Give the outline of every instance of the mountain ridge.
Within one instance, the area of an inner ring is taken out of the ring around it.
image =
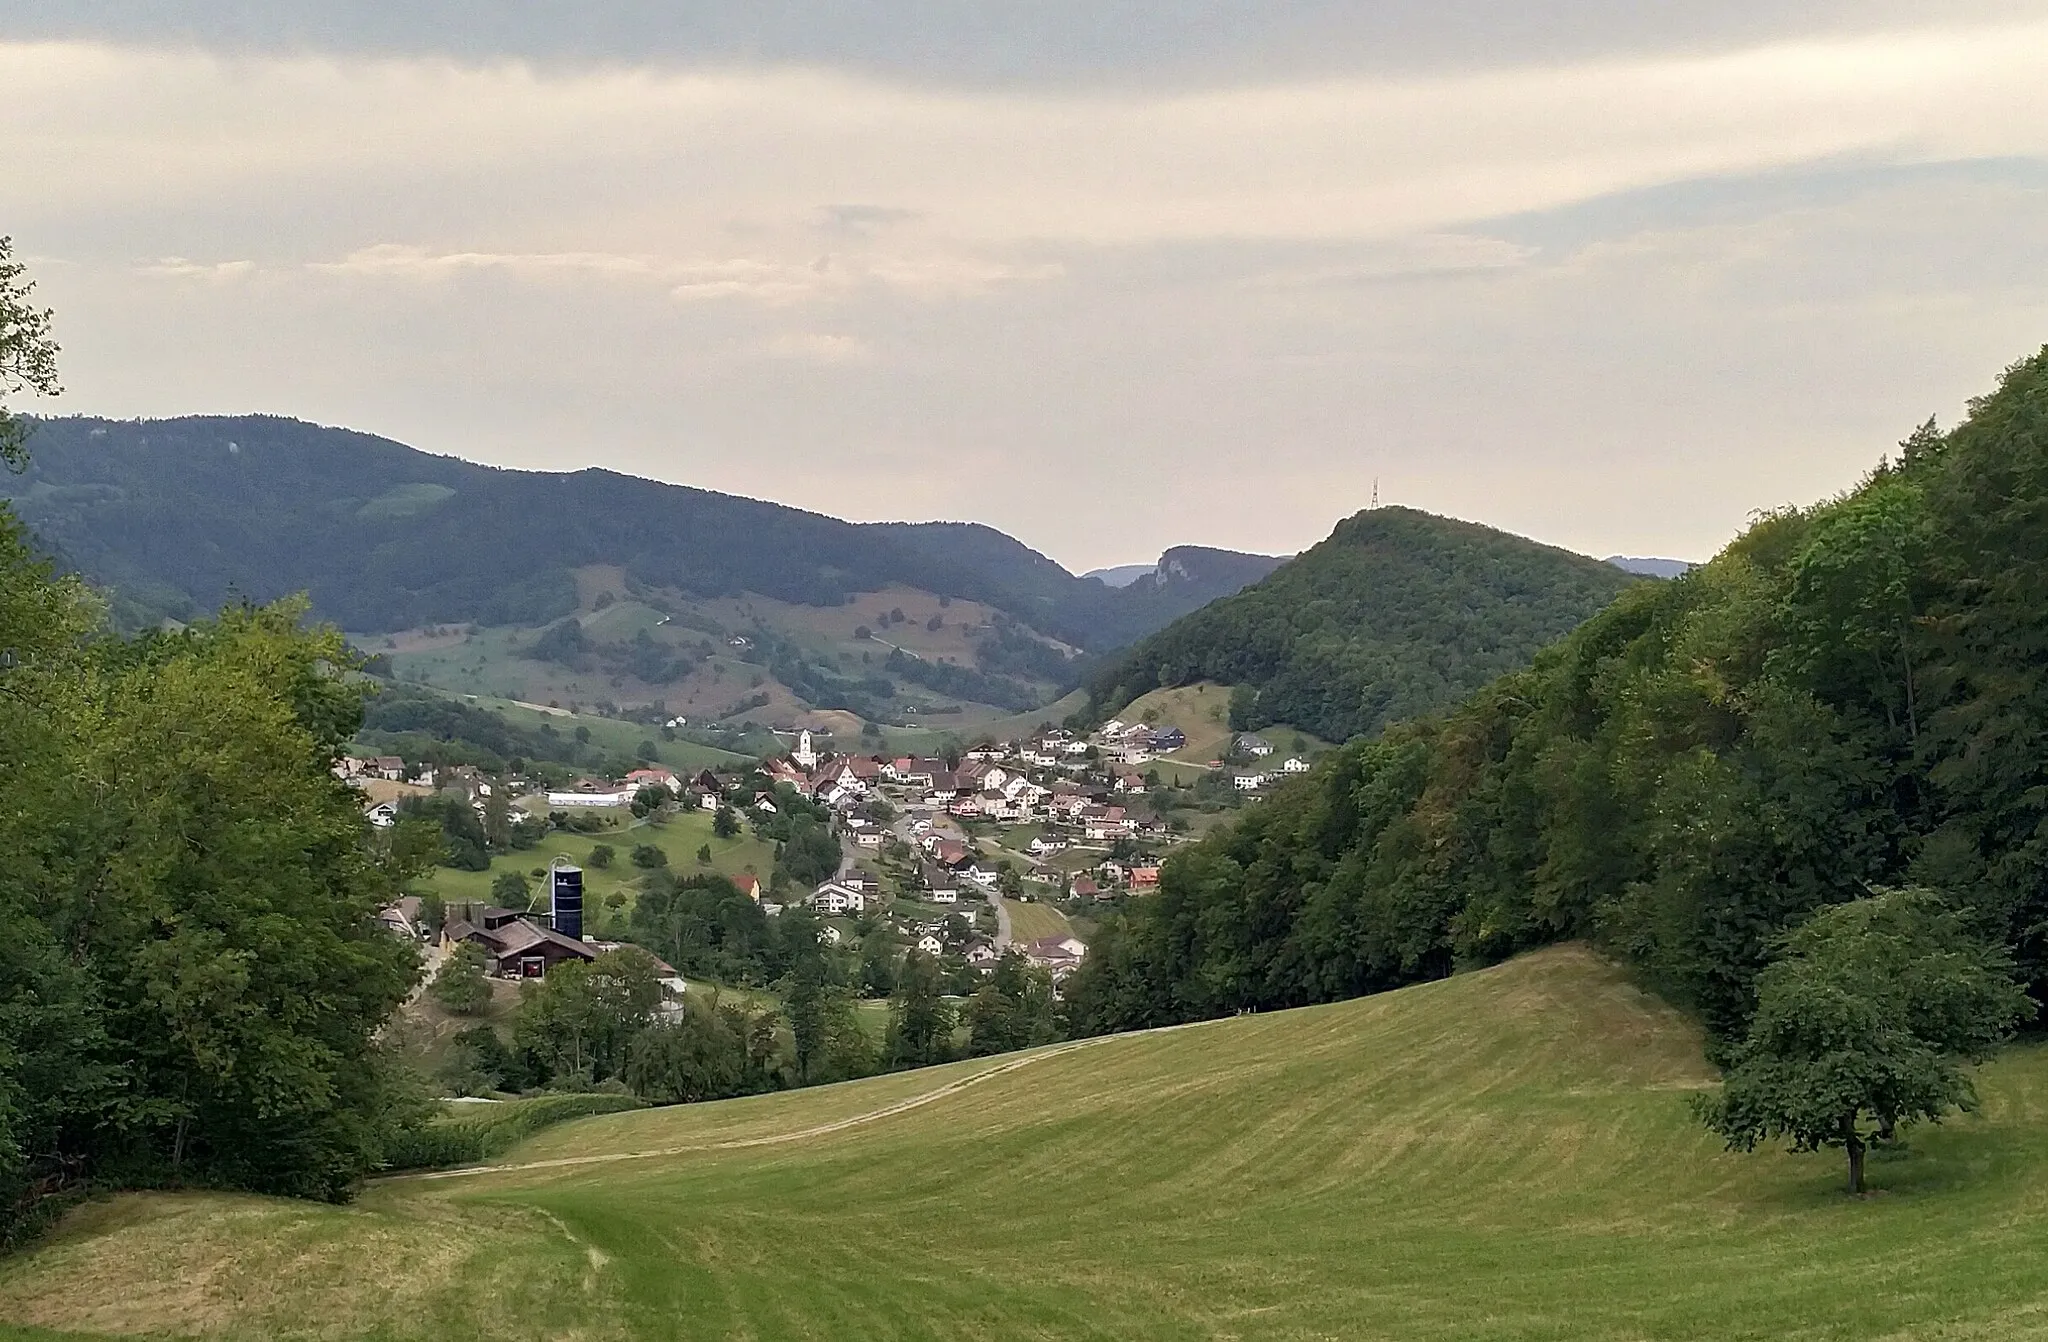
[[[808,510],[595,468],[556,473],[487,466],[354,430],[251,414],[123,421],[84,416],[38,420],[28,472],[0,482],[0,490],[54,555],[117,593],[137,616],[189,616],[238,598],[267,600],[305,589],[318,615],[352,629],[386,632],[436,623],[543,624],[575,610],[573,571],[593,563],[616,564],[639,584],[723,596],[751,592],[789,602],[829,607],[896,584],[987,603],[1079,648],[1098,651],[1124,643],[1204,603],[1276,561],[1244,555],[1132,594],[1085,581],[1016,539],[978,523],[852,523]]]

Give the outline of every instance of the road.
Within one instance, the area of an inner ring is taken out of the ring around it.
[[[998,929],[993,948],[1000,953],[1008,949],[1013,943],[1010,914],[1005,901],[1000,894],[994,891],[988,891],[986,896],[996,915],[998,925]]]
[[[993,947],[999,952],[1008,949],[1012,943],[1010,915],[1000,895],[991,890],[984,892],[996,915],[998,928]],[[900,814],[890,827],[891,833],[918,853],[920,862],[923,858],[919,836],[912,827],[912,816]],[[950,837],[956,834],[962,841],[969,841],[967,834],[948,824],[946,831]],[[969,884],[963,887],[971,891],[980,888]]]

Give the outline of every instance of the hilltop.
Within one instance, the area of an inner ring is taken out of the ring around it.
[[[1235,596],[1223,598],[1143,639],[1099,668],[1088,681],[1096,715],[1115,713],[1151,690],[1209,681],[1236,687],[1231,726],[1246,730],[1285,723],[1334,741],[1369,733],[1390,722],[1442,710],[1489,680],[1525,664],[1538,649],[1585,620],[1638,579],[1609,564],[1483,526],[1390,506],[1363,512],[1339,524],[1330,537]]]
[[[1582,948],[1561,947],[1468,975],[1357,1001],[1089,1042],[796,1093],[592,1118],[546,1131],[480,1175],[385,1181],[348,1208],[204,1193],[129,1195],[78,1211],[51,1241],[0,1266],[0,1317],[94,1337],[148,1331],[200,1337],[982,1338],[1816,1338],[2025,1332],[2048,1278],[2037,1244],[2048,1144],[2033,1116],[2048,1097],[2048,1051],[2020,1049],[1983,1072],[1984,1110],[1914,1137],[1909,1156],[1874,1167],[1883,1198],[1844,1200],[1828,1156],[1726,1156],[1687,1114],[1686,1097],[1708,1082],[1695,1029]]]

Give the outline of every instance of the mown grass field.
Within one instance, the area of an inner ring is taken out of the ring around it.
[[[1070,935],[1073,929],[1063,912],[1049,904],[1011,899],[1005,901],[1010,919],[1012,936],[1016,941],[1027,942]]]
[[[1484,972],[1348,1004],[1228,1020],[770,1097],[586,1119],[542,1132],[485,1174],[384,1182],[347,1208],[195,1194],[131,1196],[88,1207],[36,1250],[0,1264],[0,1319],[89,1335],[423,1339],[1322,1339],[2020,1338],[2048,1335],[2048,1048],[2018,1048],[1984,1070],[1982,1112],[1912,1135],[1910,1152],[1872,1164],[1873,1197],[1845,1198],[1836,1156],[1728,1155],[1688,1117],[1687,1097],[1709,1081],[1694,1030],[1584,951],[1563,947]]]

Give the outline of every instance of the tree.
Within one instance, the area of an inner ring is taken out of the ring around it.
[[[615,859],[615,850],[610,844],[598,844],[592,848],[585,862],[591,868],[601,870],[611,868]]]
[[[693,991],[685,996],[681,1011],[639,1035],[632,1046],[624,1078],[637,1095],[658,1103],[685,1103],[723,1098],[744,1092],[750,1070],[744,1026]]]
[[[630,808],[636,817],[644,817],[658,813],[672,800],[673,794],[664,786],[649,784],[636,789]]]
[[[923,1066],[947,1060],[954,1021],[952,1009],[943,1001],[944,971],[936,959],[912,948],[904,957],[890,1011],[890,1053],[892,1062],[899,1066]]]
[[[56,363],[59,348],[51,334],[52,313],[31,303],[35,283],[26,279],[25,265],[12,259],[12,238],[0,236],[0,465],[17,472],[27,466],[26,440],[29,427],[9,410],[4,401],[25,391],[47,397],[60,394]]]
[[[1898,1125],[1975,1107],[1975,1092],[1963,1065],[1980,1061],[2017,1025],[2033,1015],[2032,1003],[2015,983],[2011,958],[1974,937],[1934,893],[1921,889],[1901,889],[1821,910],[1783,941],[1783,954],[1757,977],[1758,1006],[1747,1036],[1735,1051],[1721,1093],[1699,1103],[1700,1116],[1736,1150],[1750,1151],[1760,1142],[1784,1136],[1800,1151],[1839,1146],[1848,1154],[1848,1192],[1862,1193],[1865,1150],[1873,1139],[1889,1139]]]
[[[631,849],[630,860],[634,866],[647,870],[666,867],[668,863],[667,853],[657,845],[649,844],[638,844]]]
[[[493,992],[485,972],[485,957],[481,947],[466,942],[458,945],[449,956],[432,983],[430,991],[435,1000],[446,1009],[457,1014],[472,1015],[482,1010],[490,1001]]]
[[[894,991],[899,950],[896,940],[891,934],[879,928],[863,936],[858,976],[860,990],[870,997],[887,998]]]
[[[523,910],[529,906],[531,898],[529,879],[518,871],[505,871],[494,877],[491,888],[491,899],[502,907]]]
[[[797,960],[790,973],[785,994],[785,1010],[789,1020],[794,1047],[797,1076],[801,1083],[809,1083],[824,1040],[824,958],[814,944],[808,952],[799,947]]]
[[[696,859],[699,864],[705,866],[710,866],[714,860],[709,843],[700,846],[696,853]]]
[[[564,962],[551,969],[543,980],[522,984],[522,999],[515,1022],[515,1040],[521,1049],[540,1060],[553,1077],[581,1086],[619,1076],[640,1033],[651,1024],[662,993],[654,957],[631,945],[603,954],[590,962]]]
[[[742,827],[738,813],[731,806],[721,804],[713,816],[713,835],[722,840],[729,840],[739,836]]]

